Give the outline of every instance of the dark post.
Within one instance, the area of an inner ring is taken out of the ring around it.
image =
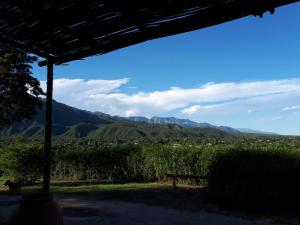
[[[176,189],[176,184],[177,178],[174,174],[173,179],[173,189]]]
[[[52,108],[53,88],[53,63],[48,61],[47,64],[47,85],[46,102],[45,129],[44,150],[44,161],[43,182],[43,192],[49,192],[50,180],[50,158],[51,148],[52,128]]]

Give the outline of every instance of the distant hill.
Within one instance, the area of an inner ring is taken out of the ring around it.
[[[227,126],[216,126],[209,123],[199,123],[186,119],[180,119],[173,117],[153,117],[149,119],[145,117],[125,117],[127,118],[121,117],[115,117],[118,119],[127,119],[132,121],[149,123],[154,124],[176,124],[181,126],[185,128],[214,128],[230,133],[242,133],[257,134],[276,135],[276,133],[262,131],[243,128],[234,128]]]
[[[80,138],[84,137],[89,138],[98,139],[106,141],[127,140],[148,139],[148,140],[173,139],[183,139],[209,137],[221,138],[226,137],[231,137],[231,135],[221,130],[209,127],[204,128],[198,127],[183,127],[177,124],[161,124],[133,121],[126,118],[109,116],[111,115],[98,112],[94,113],[88,111],[82,110],[60,103],[53,101],[53,136],[56,138]],[[16,135],[31,138],[43,138],[44,116],[45,110],[41,109],[31,120],[26,120],[16,123],[9,127],[0,127],[0,138],[6,138],[11,137]]]
[[[264,131],[256,130],[245,128],[237,128],[235,129],[243,133],[255,134],[259,134],[272,135],[279,135],[276,133],[272,132],[268,132]]]
[[[139,117],[115,117],[115,118],[123,120],[129,120],[137,122],[142,122],[154,124],[176,124],[181,126],[185,128],[216,128],[222,130],[223,130],[222,128],[224,128],[224,130],[225,131],[227,131],[231,130],[232,131],[239,132],[229,127],[228,126],[228,130],[225,129],[227,127],[219,127],[212,125],[208,123],[199,123],[186,119],[180,119],[173,117],[153,117],[149,119],[145,117],[137,116]]]
[[[186,119],[180,119],[173,117],[153,117],[149,119],[145,117],[127,117],[126,119],[133,121],[139,122],[143,122],[155,124],[176,124],[186,128],[195,128],[199,127],[204,128],[216,128],[216,127],[210,124],[206,123],[199,123]]]
[[[198,123],[190,120],[171,117],[161,118],[163,117],[154,117],[150,119],[143,117],[127,117],[111,116],[107,114],[99,112],[91,112],[79,109],[60,103],[53,101],[53,136],[56,138],[82,138],[82,137],[105,140],[127,140],[146,139],[150,140],[171,139],[195,139],[205,137],[223,138],[242,134],[239,130],[224,126],[215,126],[208,123]],[[44,131],[44,118],[45,110],[41,109],[31,120],[26,120],[16,123],[9,127],[0,127],[0,138],[6,138],[17,135],[29,138],[42,138]]]
[[[65,134],[76,127],[80,131],[82,130],[82,126],[88,127],[90,125],[101,125],[112,123],[112,120],[102,118],[90,112],[82,110],[60,103],[53,101],[53,135],[56,136]],[[26,137],[38,137],[43,135],[45,112],[44,108],[38,111],[36,115],[30,120],[27,119],[21,122],[18,122],[7,128],[3,127],[0,127],[0,137],[8,137],[14,135],[20,135]]]

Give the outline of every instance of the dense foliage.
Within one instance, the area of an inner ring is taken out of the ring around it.
[[[129,162],[131,157],[139,150],[132,146],[111,144],[113,145],[90,145],[80,144],[75,146],[72,144],[67,144],[63,146],[59,145],[54,147],[54,153],[53,157],[54,161],[53,176],[64,179],[68,178],[84,180],[92,180],[90,179],[115,181],[116,180],[128,180],[131,178],[130,171],[130,166]]]
[[[246,203],[245,205],[266,208],[265,205],[288,207],[300,200],[299,192],[300,188],[300,143],[298,137],[284,137],[280,136],[274,137],[261,136],[261,137],[242,138],[234,140],[224,140],[204,139],[200,142],[190,143],[186,142],[176,143],[172,142],[156,143],[103,143],[93,140],[69,141],[54,141],[52,177],[56,179],[91,180],[115,182],[138,181],[159,181],[166,180],[166,174],[171,173],[197,175],[206,175],[211,177],[208,182],[210,193],[215,197],[231,202]],[[41,175],[40,171],[42,158],[41,144],[31,142],[23,144],[12,142],[0,144],[0,170],[15,178],[21,177],[36,178]]]
[[[272,208],[281,209],[297,208],[297,205],[300,199],[300,150],[290,149],[274,146],[259,148],[232,147],[218,152],[215,156],[210,166],[209,170],[211,177],[209,181],[209,190],[214,196],[227,202],[242,204],[249,208],[254,208],[263,210]]]
[[[11,177],[15,181],[21,181],[23,184],[28,183],[32,183],[40,179],[42,174],[43,162],[43,149],[41,144],[35,143],[13,143],[1,148],[0,157],[0,168],[4,173],[4,175]]]
[[[36,112],[36,107],[42,105],[41,101],[38,97],[43,94],[39,81],[31,76],[31,63],[37,59],[23,51],[14,48],[4,43],[0,43],[0,125],[9,125],[16,121],[19,121],[25,118],[30,118],[30,116]]]

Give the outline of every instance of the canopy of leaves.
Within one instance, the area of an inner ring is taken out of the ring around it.
[[[30,143],[26,143],[22,142],[17,142],[0,147],[0,170],[3,171],[5,175],[9,177],[15,181],[22,181],[22,183],[33,182],[41,178],[42,174],[43,164],[43,145],[35,142]]]
[[[30,116],[36,112],[37,106],[43,105],[39,96],[44,94],[40,86],[39,81],[31,76],[31,63],[36,62],[36,57],[29,55],[25,52],[14,48],[4,43],[0,43],[0,125],[9,125],[16,121],[19,121],[25,118],[30,118]]]

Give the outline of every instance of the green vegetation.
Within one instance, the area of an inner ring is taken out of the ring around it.
[[[215,198],[221,199],[227,203],[238,204],[250,209],[263,210],[295,210],[300,199],[299,189],[300,191],[300,150],[294,150],[286,149],[274,146],[269,146],[262,148],[248,148],[238,147],[227,149],[217,153],[214,158],[209,170],[211,175],[209,183],[209,189]]]
[[[166,173],[170,173],[211,176],[208,182],[208,190],[192,190],[194,196],[197,192],[202,198],[206,198],[229,205],[259,210],[294,210],[300,198],[299,192],[300,188],[300,141],[298,137],[266,136],[257,137],[242,137],[234,139],[202,139],[197,142],[171,142],[153,143],[143,142],[121,143],[105,143],[90,139],[84,139],[76,141],[55,140],[53,148],[52,162],[52,176],[54,180],[78,182],[78,186],[68,187],[69,183],[55,182],[52,186],[53,191],[59,193],[69,192],[75,194],[88,196],[95,194],[114,199],[113,195],[126,200],[126,197],[142,199],[148,184],[135,184],[144,191],[133,190],[135,186],[118,185],[114,186],[92,185],[86,184],[98,182],[113,183],[140,182],[166,182]],[[7,175],[14,179],[25,178],[32,181],[41,176],[42,158],[41,143],[23,140],[21,141],[9,141],[0,143],[0,169]],[[162,186],[156,191],[160,193],[166,193]],[[152,199],[153,185],[150,196],[146,193],[146,199]],[[195,183],[195,180],[184,180],[185,183]],[[106,188],[113,189],[105,192]]]
[[[19,143],[15,143],[6,146],[1,149],[0,160],[0,167],[3,172],[3,175],[9,177],[13,178],[14,181],[20,181],[24,184],[28,183],[32,183],[40,179],[41,175],[42,175],[43,157],[42,145],[35,143],[29,143],[23,144]]]
[[[53,136],[57,139],[67,139],[67,140],[83,138],[103,141],[108,142],[148,141],[151,142],[186,140],[196,140],[200,138],[208,138],[212,137],[221,139],[226,138],[232,138],[239,134],[234,135],[215,128],[200,128],[184,128],[175,124],[150,124],[139,122],[130,121],[123,118],[117,118],[102,114],[98,114],[78,109],[53,101]],[[13,136],[20,136],[28,138],[41,140],[43,138],[44,118],[45,113],[43,108],[30,120],[26,120],[16,123],[9,127],[0,127],[0,138],[7,140]]]
[[[30,118],[37,110],[37,106],[43,106],[39,96],[44,95],[39,82],[39,81],[31,76],[31,63],[37,60],[37,58],[19,49],[17,49],[5,43],[1,42],[0,45],[0,96],[1,94],[0,103],[0,125],[10,125],[17,121],[21,121],[25,118]]]
[[[224,139],[221,143],[218,139],[203,139],[197,143],[178,142],[160,143],[104,143],[93,140],[69,141],[54,141],[52,160],[53,162],[52,177],[57,180],[97,181],[114,183],[127,182],[158,182],[166,181],[166,174],[171,173],[210,176],[208,186],[210,195],[225,202],[230,202],[244,205],[248,207],[267,208],[280,205],[285,207],[292,206],[299,200],[300,157],[299,138],[285,137],[264,137],[238,138],[233,141]],[[15,141],[4,143],[0,146],[0,170],[4,170],[4,174],[16,179],[20,178],[33,181],[41,176],[42,148],[38,142],[23,142]],[[190,180],[185,182],[195,182]]]

